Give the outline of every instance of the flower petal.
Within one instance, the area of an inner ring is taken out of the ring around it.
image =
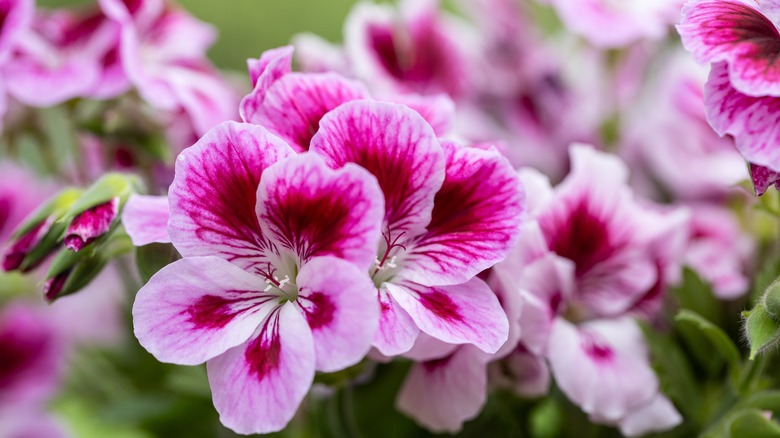
[[[312,331],[316,356],[316,370],[326,372],[337,371],[357,363],[368,353],[378,326],[379,309],[374,294],[374,286],[364,269],[360,269],[349,263],[334,257],[317,257],[304,264],[296,280],[299,290],[298,303]]]
[[[397,409],[412,418],[432,432],[445,432],[454,433],[460,431],[464,422],[477,416],[486,402],[487,396],[487,370],[485,354],[476,348],[465,346],[445,358],[414,364],[400,389],[396,402]]]
[[[385,197],[385,225],[394,236],[406,232],[409,237],[423,231],[430,221],[435,193],[439,190],[444,179],[444,159],[442,150],[430,125],[416,111],[400,105],[371,101],[356,101],[347,103],[327,114],[320,122],[320,129],[311,142],[311,150],[324,157],[329,166],[338,168],[350,162],[355,163],[371,172],[377,179]]]
[[[618,420],[651,400],[658,391],[658,380],[649,363],[642,333],[636,323],[629,318],[592,321],[577,327],[559,317],[554,324],[551,336],[548,357],[555,380],[562,391],[586,413],[610,421]]]
[[[445,143],[444,148],[447,164],[444,184],[435,197],[432,218],[426,233],[419,237],[404,257],[403,276],[414,282],[427,285],[458,284],[467,281],[480,272],[505,259],[518,240],[521,218],[524,212],[524,193],[517,174],[507,160],[497,152],[461,147],[452,143]]]
[[[242,101],[243,117],[246,122],[262,125],[281,137],[298,150],[307,150],[313,137],[319,128],[319,123],[324,115],[345,102],[368,98],[368,91],[362,83],[347,79],[334,73],[307,74],[299,73],[290,73],[280,78],[266,90],[262,92],[257,88]]]
[[[243,434],[268,433],[282,430],[293,417],[312,384],[315,368],[315,357],[312,335],[305,319],[292,305],[284,305],[265,319],[255,335],[246,343],[232,349],[206,363],[214,404],[220,415],[220,421],[235,432]]]
[[[734,137],[738,149],[749,162],[776,170],[780,170],[780,150],[777,146],[780,142],[780,98],[772,97],[752,97],[739,92],[730,84],[727,66],[724,62],[713,65],[705,89],[705,99],[708,120],[715,131],[722,136],[729,134]]]
[[[167,225],[170,212],[168,198],[165,196],[154,196],[132,195],[128,200],[124,207],[122,215],[122,223],[134,246],[142,246],[154,243],[168,243],[171,241],[168,231]]]
[[[622,434],[629,437],[643,436],[655,432],[659,432],[671,429],[678,425],[682,422],[682,417],[670,400],[659,392],[648,404],[632,412],[624,418],[619,421],[619,427]]]
[[[286,249],[293,253],[302,261],[319,256],[331,255],[351,262],[366,271],[375,261],[383,215],[382,194],[373,177],[366,171],[354,165],[349,165],[337,170],[330,169],[319,156],[309,153],[292,157],[268,169],[265,173],[257,191],[257,213],[264,236],[275,244],[278,249]]]
[[[183,256],[220,256],[246,269],[266,261],[262,253],[266,246],[255,211],[257,190],[263,171],[276,162],[294,153],[290,147],[260,126],[227,122],[210,130],[193,146],[182,152],[177,159],[175,177],[169,192],[170,208],[169,229],[171,240]]]
[[[379,328],[376,333],[373,342],[374,347],[381,353],[386,356],[390,357],[408,352],[413,346],[420,333],[420,330],[408,313],[402,308],[384,286],[376,291],[380,306],[380,317]]]
[[[453,344],[471,344],[488,353],[495,353],[508,339],[508,320],[496,296],[482,280],[474,278],[466,283],[452,286],[428,287],[409,282],[399,284],[385,283],[387,289],[400,306],[406,310],[417,325],[422,331],[442,341]]]
[[[451,98],[445,94],[439,94],[428,96],[404,93],[406,94],[392,94],[378,100],[406,105],[419,113],[431,126],[434,130],[437,136],[443,136],[449,133],[455,118],[455,104]]]
[[[291,65],[294,50],[292,46],[285,46],[268,50],[263,53],[259,59],[249,59],[247,62],[250,78],[255,91],[263,93],[270,87],[270,85],[283,76],[291,72]]]
[[[698,0],[687,3],[683,10],[683,19],[678,29],[685,47],[702,63],[728,61],[731,80],[736,89],[751,96],[768,95],[780,97],[780,64],[776,61],[780,53],[780,34],[775,26],[756,6],[752,6],[747,2],[735,0]]]
[[[134,331],[141,345],[160,361],[185,365],[200,364],[246,341],[277,302],[277,295],[262,294],[263,280],[218,257],[188,257],[175,262],[160,270],[138,293],[133,308]]]

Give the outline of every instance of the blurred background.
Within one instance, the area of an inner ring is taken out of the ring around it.
[[[257,58],[264,50],[289,43],[292,36],[302,32],[314,33],[330,41],[341,41],[342,24],[349,10],[356,0],[230,0],[224,1],[202,0],[178,0],[178,3],[200,19],[217,27],[219,31],[219,37],[209,54],[211,58],[220,68],[244,71],[247,57]],[[46,7],[56,7],[94,3],[86,0],[39,0],[38,5]]]

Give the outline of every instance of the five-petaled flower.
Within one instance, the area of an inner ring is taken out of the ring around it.
[[[354,164],[333,171],[315,154],[296,155],[292,148],[260,126],[227,122],[214,128],[178,158],[174,183],[171,187],[169,229],[172,242],[185,258],[162,269],[139,291],[133,310],[136,334],[142,345],[162,361],[190,365],[206,362],[214,401],[223,423],[239,433],[264,433],[282,429],[291,419],[312,383],[315,371],[332,372],[359,362],[369,350],[377,324],[378,305],[370,291],[371,281],[366,273],[373,262],[383,214],[382,195],[374,177]]]

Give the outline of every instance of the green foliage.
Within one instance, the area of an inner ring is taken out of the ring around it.
[[[164,267],[181,257],[172,244],[153,243],[136,249],[135,256],[137,269],[143,283],[148,282],[151,277]]]

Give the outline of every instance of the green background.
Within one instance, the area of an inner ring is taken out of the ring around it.
[[[244,71],[246,58],[257,58],[264,50],[289,43],[292,36],[302,32],[309,32],[317,34],[331,41],[342,41],[342,23],[356,0],[179,0],[180,4],[200,19],[216,26],[219,31],[219,38],[210,51],[210,56],[219,67]],[[75,0],[39,0],[39,6],[52,7],[77,4],[91,4],[93,1]]]

